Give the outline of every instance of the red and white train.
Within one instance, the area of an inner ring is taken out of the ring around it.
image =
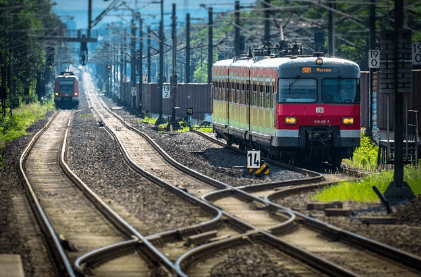
[[[322,57],[317,53],[313,56],[291,55],[278,56],[270,55],[265,49],[256,55],[219,61],[214,64],[212,70],[213,106],[212,119],[214,131],[218,137],[226,139],[228,144],[237,143],[244,149],[259,149],[268,155],[278,157],[285,161],[292,160],[314,160],[327,161],[338,167],[341,160],[351,156],[355,147],[360,146],[360,87],[359,82],[360,72],[358,64],[348,60],[330,57]]]
[[[57,76],[55,80],[54,95],[54,100],[57,106],[62,104],[66,105],[67,104],[78,105],[80,92],[79,87],[79,80],[77,76],[72,72],[61,72],[59,76]]]

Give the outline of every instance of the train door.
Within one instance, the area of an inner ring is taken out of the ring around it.
[[[246,77],[246,120],[247,130],[249,133],[251,129],[250,126],[250,120],[251,102],[252,94],[251,87],[250,72],[252,71],[248,70]]]
[[[230,123],[230,106],[231,92],[231,88],[232,84],[230,76],[231,72],[230,67],[228,67],[226,77],[227,75],[227,82],[226,99],[226,115],[227,125],[229,129]]]

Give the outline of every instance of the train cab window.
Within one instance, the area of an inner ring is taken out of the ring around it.
[[[325,103],[360,103],[360,95],[359,90],[358,79],[329,79],[327,78],[322,80],[322,101]]]
[[[75,78],[60,78],[59,76],[58,80],[59,84],[59,89],[61,93],[72,93],[74,92]]]
[[[317,83],[316,79],[304,79],[299,76],[292,79],[279,79],[279,103],[302,103],[315,102],[317,99]]]

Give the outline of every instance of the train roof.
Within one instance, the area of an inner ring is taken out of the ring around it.
[[[72,73],[73,74],[63,74],[63,75],[61,74],[57,76],[57,79],[62,79],[60,80],[67,79],[74,79],[78,80],[78,77]]]
[[[348,60],[340,58],[334,57],[324,57],[302,56],[280,57],[270,58],[272,57],[262,57],[258,56],[253,58],[247,59],[228,59],[219,61],[213,64],[214,67],[244,67],[251,68],[260,67],[269,68],[280,69],[285,66],[308,66],[313,64],[316,65],[316,60],[320,57],[323,61],[323,65],[328,66],[347,66],[352,67],[359,70],[359,66],[355,62]]]

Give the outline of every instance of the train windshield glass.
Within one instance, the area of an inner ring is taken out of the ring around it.
[[[73,93],[74,91],[74,85],[75,81],[73,80],[59,80],[60,92],[63,93]]]
[[[357,79],[322,79],[322,101],[325,103],[360,103],[359,87]]]
[[[301,103],[310,102],[315,102],[317,98],[317,83],[315,79],[304,79],[299,77],[292,79],[279,79],[279,102],[284,103],[303,102]]]

